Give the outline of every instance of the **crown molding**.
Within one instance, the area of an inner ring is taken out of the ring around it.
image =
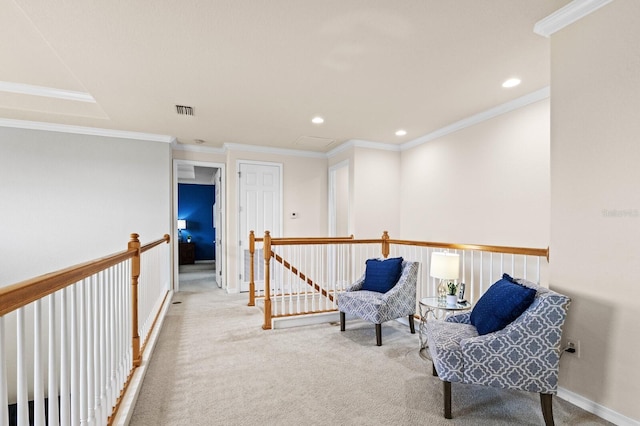
[[[38,130],[76,134],[116,138],[140,140],[167,143],[171,143],[176,139],[171,136],[146,133],[135,132],[79,126],[40,122],[0,118],[0,127],[17,128],[31,130]]]
[[[534,33],[538,34],[547,38],[556,32],[577,21],[614,0],[574,0],[550,15],[537,22],[534,26]]]
[[[39,86],[20,83],[0,81],[0,91],[28,95],[68,100],[81,102],[96,103],[96,100],[89,93]]]
[[[224,155],[227,151],[222,147],[213,147],[202,145],[198,145],[182,144],[178,143],[177,139],[173,139],[175,140],[171,143],[172,150],[190,152],[204,153],[213,154],[219,154]]]
[[[229,151],[242,151],[268,154],[294,156],[310,158],[330,158],[348,149],[357,147],[397,152],[407,150],[430,141],[512,111],[550,97],[550,88],[548,86],[511,101],[472,116],[400,145],[382,143],[356,139],[351,139],[338,146],[327,153],[232,143],[226,143],[221,147],[214,147],[186,144],[178,144],[176,138],[172,136],[86,127],[0,118],[0,127],[6,127],[72,133],[89,135],[170,143],[173,150],[217,154],[224,154]]]
[[[350,148],[360,147],[365,148],[399,152],[401,150],[400,145],[389,144],[369,141],[356,139],[350,139],[327,153],[325,157],[330,158]]]
[[[243,151],[257,153],[292,156],[312,158],[325,158],[327,157],[325,153],[280,148],[232,143],[224,143],[222,147],[213,147],[200,145],[184,144],[180,144],[176,142],[172,143],[172,148],[179,151],[218,154],[225,154],[230,151]]]
[[[227,151],[246,151],[250,152],[280,155],[294,156],[312,158],[327,158],[327,154],[320,152],[297,150],[294,149],[278,148],[263,146],[249,145],[234,143],[224,143],[224,149]]]
[[[549,98],[550,94],[550,87],[547,86],[543,88],[511,101],[456,122],[408,142],[401,145],[401,151],[410,149],[425,143],[442,137],[446,135],[477,124],[506,113],[510,112],[541,100]]]

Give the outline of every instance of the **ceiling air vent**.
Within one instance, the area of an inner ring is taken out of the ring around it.
[[[194,115],[194,111],[193,107],[181,105],[176,105],[176,110],[178,115],[185,115],[192,116]]]

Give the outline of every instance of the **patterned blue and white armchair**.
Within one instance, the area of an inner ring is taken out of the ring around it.
[[[381,324],[387,321],[407,316],[409,321],[411,334],[415,333],[414,316],[416,309],[416,287],[419,263],[405,261],[401,258],[394,258],[390,259],[371,259],[367,260],[365,273],[343,293],[338,294],[337,303],[340,313],[340,330],[345,332],[345,320],[347,313],[375,324],[377,346],[381,346],[382,342],[381,333]]]
[[[438,376],[444,383],[444,417],[451,419],[451,382],[457,382],[540,393],[542,413],[546,426],[553,425],[552,396],[557,392],[561,334],[570,298],[522,279],[514,279],[505,274],[501,280],[492,285],[476,304],[472,311],[461,315],[452,316],[443,321],[429,321],[426,325],[427,342],[433,363],[433,374]],[[517,305],[517,309],[509,310]]]

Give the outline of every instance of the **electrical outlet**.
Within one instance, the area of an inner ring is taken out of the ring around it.
[[[578,358],[582,357],[581,356],[581,348],[580,341],[576,339],[568,338],[567,337],[566,342],[564,347],[567,348],[571,348],[575,350],[576,351],[572,353],[570,352],[567,352]]]

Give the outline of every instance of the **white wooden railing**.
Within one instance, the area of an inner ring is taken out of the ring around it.
[[[429,275],[431,253],[435,251],[448,251],[460,254],[461,273],[459,281],[466,284],[465,298],[473,303],[504,273],[548,286],[548,249],[443,243],[391,239],[385,231],[380,239],[357,240],[352,237],[328,238],[271,238],[267,231],[263,238],[256,238],[252,231],[249,237],[251,258],[249,305],[254,306],[257,300],[262,300],[265,314],[263,328],[270,330],[273,318],[329,312],[337,310],[336,296],[363,274],[366,260],[372,258],[399,257],[420,263],[417,287],[417,301],[422,298],[437,295],[438,281]],[[254,273],[260,262],[264,262],[259,275]],[[262,254],[261,258],[255,257],[255,253]]]
[[[112,419],[133,371],[140,363],[144,343],[170,288],[170,253],[167,236],[141,247],[137,234],[132,234],[126,250],[112,255],[9,286],[0,288],[0,425],[16,424],[20,425],[107,425]],[[30,400],[33,408],[29,409]]]

